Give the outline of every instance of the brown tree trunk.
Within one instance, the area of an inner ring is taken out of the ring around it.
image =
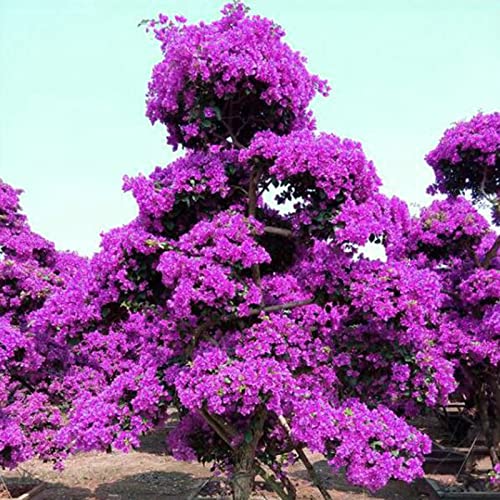
[[[255,462],[257,446],[263,434],[263,429],[266,417],[266,411],[261,407],[257,412],[245,434],[243,442],[233,451],[234,463],[234,472],[232,480],[233,492],[233,500],[248,500],[253,490],[257,470]]]
[[[253,490],[256,471],[255,472],[254,461],[255,456],[253,450],[247,446],[243,446],[236,453],[237,457],[235,457],[235,469],[232,480],[233,492],[233,500],[248,500]]]

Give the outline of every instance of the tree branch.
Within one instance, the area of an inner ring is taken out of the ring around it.
[[[200,414],[219,437],[227,444],[230,449],[234,449],[231,443],[231,436],[228,435],[224,429],[210,413],[206,409],[198,410]]]
[[[272,182],[272,179],[269,179],[268,181],[263,184],[261,188],[258,192],[259,197],[260,196],[268,189]]]
[[[213,326],[215,326],[224,320],[222,318],[218,318],[216,319],[212,319],[207,321],[199,326],[194,330],[193,335],[189,344],[187,347],[187,355],[192,358],[192,354],[197,345],[200,338],[203,337],[206,331]]]
[[[224,315],[214,319],[209,320],[195,328],[190,344],[187,349],[188,356],[191,356],[200,338],[204,337],[206,330],[210,328],[230,321],[242,320],[246,318],[236,315]],[[314,298],[294,301],[286,303],[278,304],[250,309],[248,316],[256,316],[263,312],[273,312],[305,306],[314,303]],[[210,340],[206,337],[209,341],[215,345],[217,345],[217,343],[214,339]]]
[[[22,386],[27,389],[32,393],[38,392],[37,391],[34,386],[33,386],[24,378],[17,375],[9,372],[8,370],[7,373],[11,378],[13,380],[17,381]]]
[[[292,231],[288,229],[275,227],[271,226],[267,226],[264,228],[264,232],[266,233],[279,235],[288,238],[292,238],[293,234],[293,232]]]
[[[287,494],[281,485],[273,478],[271,474],[267,473],[263,466],[257,458],[256,461],[256,471],[279,497],[283,500],[292,500],[296,498],[295,492],[293,491]]]
[[[493,195],[488,195],[485,190],[487,178],[488,170],[484,168],[483,173],[482,180],[479,188],[481,193],[486,201],[495,206],[497,206],[499,201],[497,196]]]
[[[244,195],[248,197],[248,195],[249,195],[247,190],[240,186],[231,185],[230,187],[235,190],[241,191]]]
[[[494,440],[493,431],[488,410],[489,402],[489,396],[487,392],[487,384],[482,384],[477,396],[477,401],[481,426],[486,442],[492,464],[493,467],[500,462],[500,459],[498,455]]]
[[[259,308],[254,309],[250,309],[250,315],[257,315],[261,312],[273,312],[287,309],[291,309],[311,304],[315,301],[312,297],[311,299],[307,299],[289,302],[287,303],[278,304],[270,306],[266,306]]]
[[[323,485],[321,479],[316,472],[313,465],[312,465],[304,451],[302,445],[298,445],[294,447],[300,459],[304,465],[307,471],[312,483],[316,486],[325,500],[333,500],[328,491]],[[285,418],[282,414],[279,418],[279,422],[286,431],[288,435],[289,439],[293,441],[291,437],[291,430],[288,423]]]
[[[323,486],[321,478],[318,475],[316,471],[303,450],[302,446],[298,445],[295,449],[298,454],[300,459],[304,465],[312,482],[318,489],[325,500],[333,500],[327,489]]]
[[[221,117],[220,122],[223,124],[227,131],[231,139],[233,145],[240,149],[244,149],[245,147],[237,138],[232,129],[230,125],[222,118]]]
[[[250,175],[248,204],[248,213],[249,217],[255,218],[256,216],[258,197],[257,191],[258,185],[262,172],[262,165],[254,167]],[[259,264],[253,264],[252,267],[252,274],[254,282],[260,287],[261,281],[260,267]]]

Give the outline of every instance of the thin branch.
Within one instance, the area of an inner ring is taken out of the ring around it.
[[[197,327],[194,331],[190,344],[187,348],[187,352],[188,356],[191,356],[200,338],[209,338],[203,334],[210,328],[231,321],[243,320],[246,318],[236,315],[224,315],[217,318],[209,320]],[[279,304],[250,309],[248,316],[256,316],[263,312],[275,312],[305,306],[314,303],[314,298],[300,300]],[[210,340],[210,342],[216,345],[215,339]]]
[[[272,182],[272,179],[269,179],[268,181],[263,184],[261,188],[258,192],[258,196],[260,196],[268,189]]]
[[[455,480],[458,480],[463,469],[466,465],[468,460],[469,460],[471,454],[480,435],[480,430],[476,435],[464,458],[464,459],[456,475],[455,476]]]
[[[291,500],[295,500],[297,497],[297,492],[295,487],[292,482],[286,474],[282,474],[280,478],[281,483],[282,482],[286,489],[289,493],[289,497]]]
[[[259,180],[262,173],[262,167],[258,167],[253,169],[250,175],[250,178],[248,194],[249,198],[248,203],[248,215],[256,218],[257,202],[257,189]]]
[[[3,486],[4,492],[8,495],[7,499],[8,498],[12,499],[13,498],[8,487],[1,474],[0,475],[0,481]],[[0,491],[0,493],[4,493],[2,492]]]
[[[245,147],[237,138],[233,132],[231,126],[222,118],[221,117],[220,121],[225,127],[228,133],[231,138],[232,142],[233,145],[240,149],[244,149]]]
[[[496,373],[490,373],[488,377],[490,387],[491,395],[491,402],[493,413],[496,417],[492,422],[492,429],[493,445],[497,452],[497,457],[500,453],[500,417],[499,419],[500,411],[500,374],[497,369]]]
[[[212,476],[200,484],[197,488],[192,491],[190,495],[185,499],[187,500],[193,500],[198,497],[203,489],[213,478],[213,476]]]
[[[47,487],[47,483],[42,483],[37,486],[28,492],[18,497],[15,497],[19,500],[27,500],[34,499],[41,491]]]
[[[231,185],[230,187],[233,189],[241,191],[244,195],[248,197],[248,191],[242,187],[240,186]]]
[[[257,193],[259,180],[262,174],[263,166],[259,165],[254,167],[250,175],[248,203],[248,216],[255,218],[256,216],[258,197]],[[261,281],[260,267],[259,264],[253,264],[252,267],[252,274],[254,282],[260,287]]]
[[[221,323],[222,318],[218,318],[216,319],[212,319],[207,321],[198,327],[194,329],[193,335],[189,344],[187,347],[187,353],[188,357],[192,357],[192,354],[198,343],[201,337],[203,337],[206,331],[213,326],[216,326],[220,321]]]
[[[292,494],[287,494],[281,485],[273,478],[271,474],[267,473],[260,462],[256,459],[255,467],[257,472],[278,496],[283,500],[292,500],[297,497]]]
[[[313,465],[312,465],[304,451],[302,445],[298,445],[294,448],[300,459],[304,465],[312,482],[318,489],[325,500],[333,500],[328,491],[323,485],[321,479],[316,472]],[[279,422],[286,431],[290,440],[292,440],[291,435],[291,430],[289,425],[284,416],[281,415],[279,418]]]
[[[312,482],[318,489],[325,500],[333,500],[327,489],[324,486],[320,477],[319,476],[303,450],[302,446],[298,446],[294,449],[296,450],[310,477]]]
[[[255,309],[250,309],[250,315],[257,315],[261,312],[273,312],[287,309],[291,309],[312,304],[314,301],[313,297],[312,299],[307,299],[289,302],[288,303],[278,304],[270,306],[266,306],[261,308]]]
[[[238,136],[239,136],[239,135],[247,125],[247,122],[246,122],[242,120],[242,125],[237,129],[239,130],[237,130],[235,135]]]
[[[483,196],[487,201],[493,205],[495,205],[499,202],[497,196],[493,195],[488,195],[485,190],[487,178],[488,171],[486,168],[483,172],[483,175],[482,180],[480,186],[480,191]]]
[[[215,432],[228,446],[232,451],[233,447],[231,443],[231,438],[226,432],[206,409],[202,409],[198,411],[208,424]]]
[[[233,438],[238,435],[238,431],[230,424],[224,421],[222,418],[215,414],[211,414],[211,418],[215,421],[217,425],[221,428],[232,438]]]
[[[33,393],[37,392],[37,391],[34,386],[33,386],[23,378],[15,374],[8,372],[8,375],[14,380],[21,384],[24,388],[28,389],[31,393]]]
[[[203,338],[207,340],[210,343],[216,347],[220,347],[220,345],[218,341],[214,338],[206,334],[206,331],[203,335]]]
[[[293,232],[292,231],[288,229],[275,227],[271,226],[266,226],[263,231],[270,234],[274,234],[282,236],[287,238],[291,238],[293,236]]]
[[[234,145],[231,142],[226,139],[223,135],[214,133],[214,136],[219,139],[224,143],[226,144],[228,148],[230,148]]]
[[[491,424],[488,408],[489,402],[489,398],[487,392],[487,386],[483,383],[477,395],[477,400],[479,411],[480,422],[483,433],[486,440],[486,445],[488,449],[491,461],[493,467],[500,462],[500,459],[498,455],[494,441],[493,430]]]
[[[472,260],[473,260],[476,267],[481,267],[481,263],[478,256],[474,250],[471,245],[467,245],[466,250]]]

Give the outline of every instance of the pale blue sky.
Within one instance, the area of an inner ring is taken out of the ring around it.
[[[222,3],[211,0],[0,0],[0,178],[26,191],[21,201],[34,229],[55,242],[59,248],[77,250],[88,255],[97,249],[100,231],[128,222],[135,214],[135,205],[130,195],[121,193],[121,179],[124,174],[148,173],[155,165],[166,164],[173,156],[164,139],[163,127],[152,127],[144,115],[144,94],[152,65],[161,57],[157,45],[136,25],[141,19],[154,17],[159,12],[184,14],[191,21],[215,19]],[[329,79],[334,91],[329,99],[319,98],[313,103],[320,129],[361,140],[368,155],[374,160],[387,191],[414,203],[425,203],[425,188],[433,178],[422,158],[452,122],[473,116],[479,109],[488,112],[500,109],[500,0],[247,0],[253,11],[273,18],[287,30],[287,41],[309,58],[309,69]]]

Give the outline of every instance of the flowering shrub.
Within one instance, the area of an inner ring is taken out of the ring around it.
[[[401,212],[388,237],[388,252],[393,258],[410,260],[413,266],[430,271],[439,279],[442,298],[437,319],[431,321],[439,325],[440,335],[436,346],[444,350],[455,367],[455,377],[458,382],[457,393],[464,398],[468,406],[475,409],[494,467],[500,462],[500,318],[500,261],[498,255],[500,239],[486,219],[465,198],[456,195],[469,190],[473,202],[489,202],[493,211],[493,223],[497,223],[500,208],[498,185],[500,145],[500,114],[494,113],[490,115],[478,115],[468,122],[461,123],[446,132],[438,147],[427,156],[427,161],[435,169],[436,181],[432,188],[450,194],[447,199],[433,201],[430,206],[422,209],[419,217],[411,219],[407,213]]]
[[[16,193],[6,186],[0,192],[2,268],[0,339],[2,370],[0,381],[0,464],[10,466],[34,455],[61,461],[68,453],[111,448],[126,450],[138,445],[140,435],[169,421],[177,427],[168,435],[167,448],[177,459],[207,461],[231,477],[235,499],[248,499],[257,473],[283,498],[294,498],[294,488],[286,474],[287,465],[302,459],[323,495],[328,498],[302,448],[323,453],[333,470],[345,469],[349,482],[376,490],[393,478],[411,481],[422,474],[422,460],[430,448],[429,439],[405,420],[425,408],[443,404],[457,385],[450,356],[458,347],[484,359],[473,341],[456,346],[454,334],[464,316],[450,309],[449,286],[474,252],[489,265],[473,270],[459,283],[460,304],[477,312],[468,327],[486,332],[498,316],[493,299],[498,290],[495,260],[487,246],[488,224],[463,200],[435,203],[417,220],[412,220],[404,203],[381,195],[375,169],[358,142],[316,132],[308,104],[316,93],[327,93],[327,83],[308,73],[304,59],[283,41],[284,32],[270,20],[250,15],[240,2],[224,7],[220,21],[188,25],[185,19],[162,16],[150,24],[162,46],[163,60],[154,68],[147,99],[147,116],[166,125],[170,144],[185,146],[187,154],[165,167],[158,167],[148,176],[125,178],[124,189],[134,195],[140,210],[136,219],[103,235],[100,251],[88,261],[54,251],[52,246],[23,228],[26,220],[18,213]],[[368,260],[360,249],[368,241],[386,244],[387,262]],[[493,335],[487,355],[496,363]],[[445,242],[453,242],[453,252],[445,250]]]
[[[470,120],[457,123],[454,127],[447,130],[436,148],[426,156],[427,163],[434,169],[436,181],[430,188],[431,192],[438,192],[447,193],[455,196],[470,192],[474,201],[487,200],[493,205],[493,217],[497,220],[500,209],[498,202],[500,190],[500,112],[488,114],[478,114]]]
[[[85,266],[85,260],[73,254],[56,252],[52,244],[31,230],[24,215],[19,211],[19,191],[0,180],[0,466],[12,466],[37,454],[43,458],[52,457],[55,451],[62,451],[53,441],[61,424],[62,416],[60,409],[51,397],[57,390],[53,384],[52,375],[61,370],[66,358],[65,346],[55,345],[44,335],[36,335],[33,329],[34,318],[50,297],[66,284],[81,266]]]
[[[308,462],[303,446],[324,453],[333,469],[346,468],[349,481],[376,490],[393,477],[409,481],[422,474],[423,455],[430,450],[429,439],[403,420],[425,407],[444,403],[455,386],[452,367],[437,344],[439,310],[444,299],[435,273],[392,259],[385,263],[363,259],[358,249],[368,241],[388,241],[400,231],[392,222],[404,208],[379,193],[380,181],[358,142],[315,132],[308,105],[315,92],[326,93],[326,84],[306,71],[304,59],[283,43],[283,31],[267,19],[249,15],[240,3],[224,7],[221,20],[191,26],[179,17],[174,22],[163,16],[151,24],[165,57],[154,69],[148,92],[147,114],[167,126],[170,144],[186,146],[187,154],[165,167],[157,167],[151,175],[125,179],[124,189],[132,192],[140,208],[137,219],[104,235],[100,252],[61,289],[51,295],[35,315],[33,329],[70,348],[67,367],[57,381],[68,405],[55,437],[59,456],[83,450],[134,447],[142,433],[172,418],[168,408],[176,407],[180,418],[166,445],[176,458],[209,461],[232,477],[235,498],[247,498],[257,472],[280,494],[293,495],[293,485],[286,477],[286,465],[298,459]],[[292,211],[272,209],[263,196],[274,197],[277,206],[290,201]]]
[[[500,447],[499,411],[500,405],[500,394],[498,390],[500,379],[500,311],[498,299],[500,295],[500,264],[496,255],[499,238],[493,233],[484,219],[464,200],[460,198],[443,202],[434,202],[428,210],[424,209],[411,237],[410,251],[418,265],[427,267],[440,276],[442,291],[446,298],[441,305],[440,328],[441,332],[440,343],[448,353],[448,357],[455,362],[459,384],[458,391],[466,400],[471,407],[476,407],[493,463],[498,463]],[[428,212],[438,205],[442,205],[437,213],[441,221],[429,223]]]

